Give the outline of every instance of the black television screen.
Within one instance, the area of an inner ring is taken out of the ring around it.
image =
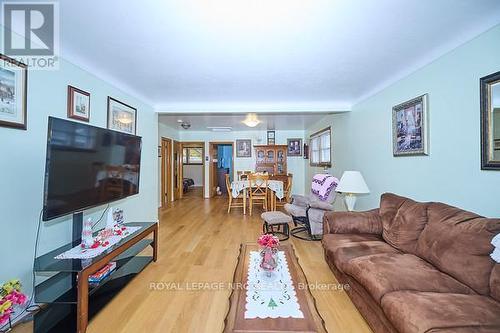
[[[101,205],[139,193],[140,160],[141,156],[141,137],[136,136],[71,121],[49,117],[47,153],[45,173],[45,182],[43,220],[48,220],[75,212]]]

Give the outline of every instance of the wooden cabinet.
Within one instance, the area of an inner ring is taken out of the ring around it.
[[[287,175],[287,145],[260,145],[258,146],[254,146],[256,157],[256,172],[266,172],[272,175]]]

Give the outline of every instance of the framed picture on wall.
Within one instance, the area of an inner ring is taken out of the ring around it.
[[[424,155],[428,155],[428,117],[427,94],[425,94],[393,107],[392,113],[393,129],[393,156]]]
[[[270,145],[274,145],[275,143],[275,131],[267,131],[267,144]]]
[[[72,86],[68,85],[68,95],[67,110],[67,114],[68,118],[89,122],[90,116],[90,93],[87,92]]]
[[[107,110],[108,114],[107,127],[111,129],[130,134],[136,134],[137,109],[133,107],[108,96],[108,105]]]
[[[236,157],[251,157],[252,148],[250,139],[238,139],[240,140],[236,140]]]
[[[24,64],[2,54],[0,54],[0,126],[15,128],[25,130],[27,129],[27,66]]]
[[[290,139],[287,139],[287,156],[302,156],[302,139],[298,138],[294,138]]]

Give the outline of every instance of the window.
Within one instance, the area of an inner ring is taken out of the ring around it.
[[[322,166],[331,167],[331,128],[329,127],[310,136],[310,147],[311,151],[310,158],[310,166]]]
[[[183,151],[183,164],[187,165],[192,164],[203,164],[203,155],[202,157],[203,148],[195,148],[189,147],[191,148],[184,148]]]

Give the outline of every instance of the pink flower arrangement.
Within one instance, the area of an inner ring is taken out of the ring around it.
[[[16,305],[21,305],[27,303],[27,297],[21,291],[21,284],[19,280],[11,280],[0,287],[0,326],[8,322],[10,317],[14,311],[13,308]]]
[[[258,244],[263,247],[276,248],[279,246],[279,241],[278,237],[274,236],[271,234],[264,234],[260,236],[258,240]]]

